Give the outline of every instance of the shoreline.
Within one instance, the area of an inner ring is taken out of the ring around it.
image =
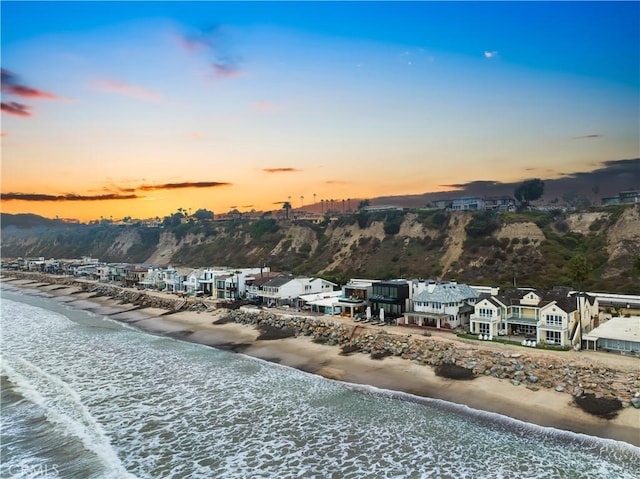
[[[84,289],[76,284],[58,284],[51,278],[18,279],[9,275],[3,275],[0,281],[5,284],[48,294],[58,301],[105,316],[148,332],[239,353],[301,370],[333,380],[411,394],[417,396],[442,400],[479,410],[498,414],[529,423],[624,442],[640,448],[640,410],[630,406],[620,409],[614,419],[604,419],[585,412],[574,403],[572,395],[547,388],[529,389],[522,385],[516,386],[507,379],[499,379],[489,375],[477,375],[471,380],[447,379],[436,375],[433,367],[395,355],[373,360],[370,355],[358,352],[343,356],[339,345],[320,344],[313,341],[311,336],[300,335],[278,339],[258,339],[258,328],[236,322],[214,323],[231,312],[224,309],[181,310],[120,302],[116,299]],[[455,342],[459,349],[467,349],[472,353],[491,347],[485,343],[473,346],[453,339],[430,337],[422,340],[445,343]],[[394,330],[388,333],[391,338],[408,342],[411,336],[405,329],[402,336]],[[625,358],[620,364],[640,365],[639,358]],[[318,321],[333,322],[337,319],[329,316],[319,316]],[[155,296],[153,292],[137,292],[144,295]],[[174,298],[166,298],[160,293],[160,299],[178,301]],[[636,363],[626,359],[636,359]]]

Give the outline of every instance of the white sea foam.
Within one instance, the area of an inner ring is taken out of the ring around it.
[[[2,359],[1,364],[2,371],[16,387],[17,391],[24,397],[44,410],[47,418],[52,422],[61,426],[67,433],[81,440],[84,446],[102,460],[108,472],[108,477],[118,478],[135,477],[127,472],[123,467],[102,429],[83,404],[78,394],[65,383],[57,377],[47,373],[38,367],[21,358],[9,358],[5,355]],[[13,362],[14,368],[8,364]]]
[[[382,389],[333,381],[286,367],[168,338],[152,336],[131,328],[99,329],[73,323],[59,315],[18,304],[3,304],[3,349],[13,357],[19,357],[68,386],[92,420],[99,425],[125,469],[141,478],[339,477],[343,478],[502,477],[636,477],[640,472],[640,450],[618,443],[535,426],[455,404]],[[19,317],[23,320],[5,325],[5,314]]]

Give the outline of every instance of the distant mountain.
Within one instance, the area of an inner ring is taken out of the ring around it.
[[[65,225],[64,221],[46,218],[35,214],[18,214],[0,213],[0,225],[2,229],[13,227],[23,229],[42,227],[52,227]]]

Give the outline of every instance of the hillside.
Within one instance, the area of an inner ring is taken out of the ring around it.
[[[204,224],[189,223],[165,228],[150,228],[138,226],[78,225],[26,228],[2,227],[2,257],[37,256],[65,258],[91,255],[105,261],[144,262],[191,266],[233,266],[268,265],[274,270],[289,271],[298,274],[317,274],[341,282],[351,277],[386,278],[454,278],[468,283],[494,285],[510,285],[515,281],[518,286],[549,287],[556,285],[578,286],[572,262],[576,255],[585,256],[589,267],[582,286],[593,290],[634,293],[640,293],[640,207],[631,205],[624,207],[595,208],[575,213],[564,213],[560,211],[499,214],[421,210],[353,214],[319,224],[277,220],[269,218],[253,221],[235,221]]]

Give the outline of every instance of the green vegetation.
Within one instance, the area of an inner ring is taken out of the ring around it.
[[[174,236],[180,247],[167,261],[175,265],[201,266],[216,265],[239,267],[250,265],[268,265],[273,270],[308,275],[319,275],[340,285],[353,277],[381,278],[454,278],[461,282],[505,287],[514,285],[544,288],[567,286],[587,290],[640,293],[640,250],[632,240],[618,240],[615,247],[617,257],[611,258],[610,232],[630,205],[617,207],[592,208],[588,211],[604,213],[600,218],[576,228],[579,214],[572,216],[559,210],[510,213],[477,212],[472,215],[462,236],[453,239],[448,225],[467,220],[470,215],[433,210],[367,212],[363,210],[317,224],[294,220],[283,222],[269,216],[251,220],[238,217],[232,221],[185,220],[184,210],[166,216],[161,227],[147,227],[131,222],[120,226],[96,223],[89,225],[57,224],[52,227],[33,218],[25,219],[33,228],[3,225],[2,247],[3,257],[36,256],[66,258],[90,255],[105,261],[144,262],[156,252],[161,233]],[[494,236],[505,224],[534,223],[542,230],[543,239],[523,236],[501,237]],[[404,221],[411,221],[410,236],[402,235]],[[460,249],[460,256],[450,254],[455,245]],[[291,221],[295,222],[296,229],[291,229]],[[385,235],[380,235],[380,222]]]
[[[481,211],[474,213],[471,219],[465,228],[467,235],[474,238],[485,237],[499,228],[500,224],[498,216],[495,212],[487,211]]]

